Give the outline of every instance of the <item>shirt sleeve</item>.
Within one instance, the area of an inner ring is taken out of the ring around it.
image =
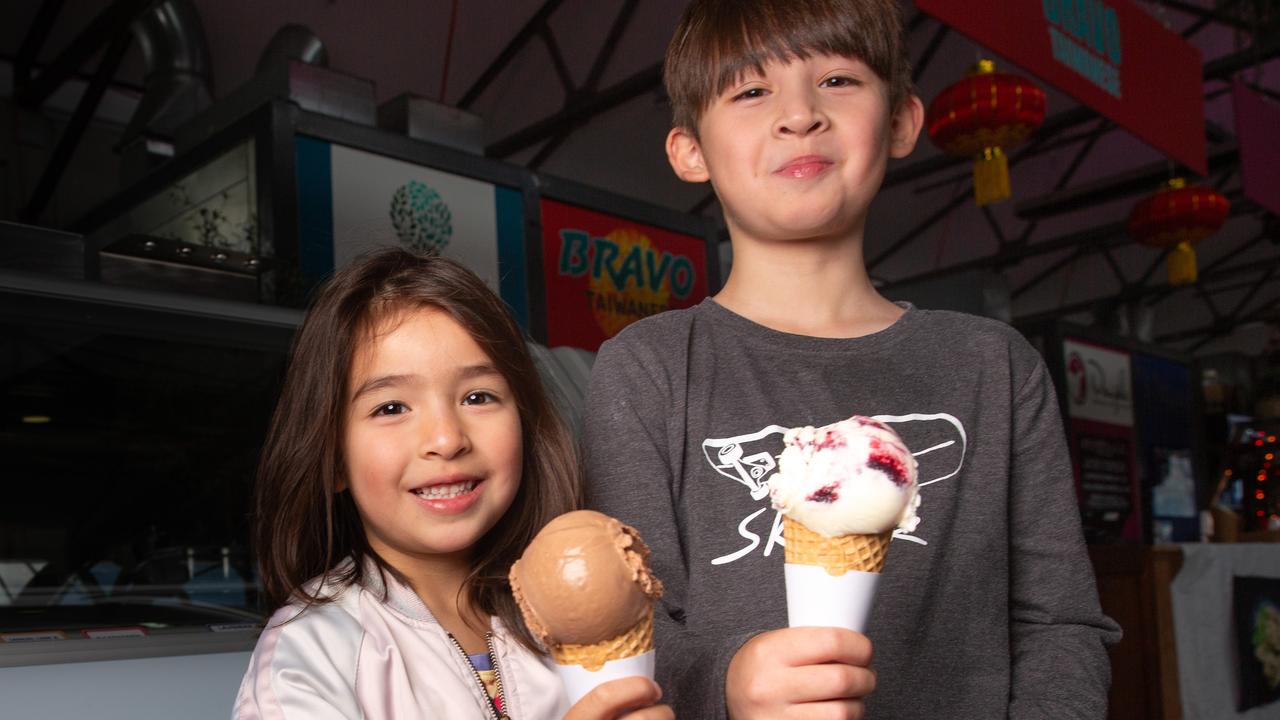
[[[345,613],[331,606],[312,607],[296,619],[284,622],[298,613],[296,607],[287,606],[272,617],[257,644],[240,688],[233,713],[233,720],[358,720],[362,717],[355,689],[358,646],[362,632],[357,621]]]
[[[729,662],[751,633],[729,637],[699,633],[684,611],[689,572],[678,500],[684,437],[683,428],[668,419],[683,414],[682,402],[673,391],[680,381],[670,376],[656,349],[637,342],[626,343],[626,335],[605,343],[594,362],[586,403],[584,437],[589,505],[636,528],[650,549],[652,570],[664,585],[664,594],[655,610],[656,679],[678,717],[725,718],[724,681]]]
[[[1101,611],[1093,571],[1084,544],[1073,476],[1053,385],[1044,364],[1037,356],[1034,370],[1017,394],[1014,405],[1010,499],[1011,527],[1011,633],[1013,672],[1009,718],[1020,720],[1102,719],[1107,716],[1110,664],[1105,645],[1119,641],[1121,629]]]

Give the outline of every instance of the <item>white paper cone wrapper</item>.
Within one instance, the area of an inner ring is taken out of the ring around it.
[[[653,680],[655,664],[655,652],[651,650],[631,657],[608,661],[598,671],[590,671],[578,665],[553,665],[566,690],[570,706],[574,704],[586,694],[599,685],[605,682],[631,676],[643,676]]]
[[[784,563],[789,627],[842,627],[864,633],[880,576],[877,572],[850,571],[840,576],[832,576],[821,566]]]

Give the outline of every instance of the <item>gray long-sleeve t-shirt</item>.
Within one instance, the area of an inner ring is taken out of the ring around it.
[[[1003,323],[961,314],[910,308],[884,331],[845,340],[779,333],[735,314],[710,299],[691,309],[664,313],[633,324],[601,348],[593,368],[585,421],[589,504],[636,527],[652,549],[652,566],[667,588],[655,618],[658,680],[680,718],[724,718],[725,671],[736,650],[753,635],[787,625],[780,515],[768,504],[767,481],[776,469],[785,428],[824,425],[856,414],[878,417],[900,434],[918,461],[922,521],[913,533],[895,533],[868,623],[878,687],[867,701],[868,718],[1104,718],[1111,670],[1104,644],[1116,642],[1120,630],[1100,609],[1093,575],[1083,542],[1072,476],[1053,386],[1040,356],[1018,333]]]

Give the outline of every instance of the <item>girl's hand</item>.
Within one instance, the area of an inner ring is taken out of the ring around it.
[[[661,697],[661,690],[657,684],[648,678],[633,676],[603,683],[581,698],[565,716],[563,720],[674,720],[674,713],[668,706],[656,704]]]

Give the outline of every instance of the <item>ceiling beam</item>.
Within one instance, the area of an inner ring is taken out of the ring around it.
[[[1119,306],[1123,304],[1142,300],[1150,296],[1166,297],[1198,288],[1212,294],[1237,289],[1235,285],[1219,288],[1212,286],[1215,281],[1228,278],[1237,279],[1259,273],[1269,273],[1273,264],[1280,264],[1280,255],[1260,261],[1252,261],[1202,272],[1197,283],[1179,286],[1159,285],[1134,285],[1116,294],[1098,296],[1048,310],[1014,317],[1014,323],[1032,325],[1045,321],[1090,311],[1101,305]]]
[[[15,98],[20,105],[27,107],[38,107],[70,78],[78,74],[86,62],[121,34],[130,35],[129,24],[145,10],[152,0],[117,0],[100,12],[35,78],[30,78],[30,65],[27,64],[26,77],[15,77],[18,85]],[[44,30],[44,35],[32,37],[33,33],[28,34],[19,53],[19,61],[24,64],[34,63],[62,3],[53,3],[40,8],[31,31]],[[108,85],[112,78],[105,78]],[[100,62],[99,71],[104,66]]]
[[[939,23],[939,27],[931,38],[928,44],[922,52],[920,58],[914,65],[912,69],[912,84],[917,83],[949,32],[949,26]]]
[[[1199,272],[1200,276],[1211,275],[1218,269],[1226,265],[1227,261],[1251,249],[1255,246],[1270,239],[1266,227],[1263,231],[1234,249],[1230,252],[1223,255],[1203,268]],[[1147,302],[1151,305],[1158,304],[1178,289],[1176,286],[1166,286],[1155,293],[1153,298]]]
[[[1155,192],[1162,180],[1167,180],[1170,174],[1169,161],[1158,161],[1150,164],[1070,188],[1060,190],[1016,203],[1013,210],[1019,218],[1026,220],[1040,219],[1074,211],[1135,194]],[[1208,176],[1213,175],[1239,163],[1239,149],[1233,144],[1211,154],[1208,159]]]
[[[107,47],[101,57],[96,71],[78,102],[68,123],[62,131],[57,144],[52,151],[34,190],[18,217],[24,222],[37,224],[44,210],[58,186],[75,150],[79,145],[106,91],[132,43],[134,36],[123,26],[119,32],[109,39]]]
[[[886,281],[884,287],[888,288],[930,280],[974,269],[1000,269],[1039,255],[1080,247],[1088,251],[1097,251],[1103,248],[1133,242],[1127,233],[1127,221],[1120,221],[1073,232],[1051,240],[1022,244],[1013,243],[999,252],[908,277]],[[1248,214],[1259,210],[1257,205],[1243,197],[1238,190],[1225,194],[1231,202],[1230,216]]]
[[[1217,7],[1213,9],[1206,15],[1200,18],[1181,33],[1182,37],[1188,38],[1197,33],[1205,27],[1217,20],[1219,15],[1224,15],[1240,2],[1240,0],[1222,0]]]
[[[876,256],[867,261],[867,269],[871,271],[910,244],[918,240],[928,228],[945,217],[949,212],[971,200],[973,196],[973,181],[968,180],[966,185],[943,206],[914,227],[892,242]],[[1008,160],[1008,166],[1012,168],[1024,160],[1034,155],[1042,144],[1050,140],[1053,135],[1041,135],[1032,139],[1029,145],[1015,152]]]
[[[599,92],[587,94],[571,102],[561,110],[487,146],[485,154],[491,157],[503,158],[520,151],[554,135],[566,125],[578,124],[660,86],[662,81],[662,64],[659,62]]]
[[[1280,302],[1280,296],[1276,296],[1265,301],[1252,311],[1236,318],[1226,318],[1214,323],[1200,327],[1167,333],[1155,337],[1156,342],[1167,343],[1198,338],[1203,338],[1198,342],[1192,345],[1188,350],[1192,352],[1212,340],[1232,332],[1239,326],[1262,319],[1270,313],[1275,312],[1275,305]]]
[[[457,103],[457,107],[465,109],[471,106],[532,38],[538,35],[540,29],[551,15],[563,4],[563,0],[547,0],[522,28],[517,33],[466,92]]]
[[[29,93],[29,88],[32,78],[32,71],[38,61],[39,54],[66,0],[43,0],[31,24],[28,28],[15,58],[13,75],[16,96],[21,97]]]
[[[1179,0],[1160,0],[1160,5],[1194,17],[1198,20],[1219,24],[1232,29],[1248,32],[1254,30],[1248,24],[1224,12],[1219,8],[1207,8]]]
[[[580,87],[568,86],[566,94],[566,105],[581,96],[595,92],[604,73],[608,67],[615,51],[633,16],[639,0],[627,0],[616,16],[584,82]],[[570,124],[563,127],[544,144],[527,164],[530,169],[537,170],[568,138],[577,128],[578,124]]]

